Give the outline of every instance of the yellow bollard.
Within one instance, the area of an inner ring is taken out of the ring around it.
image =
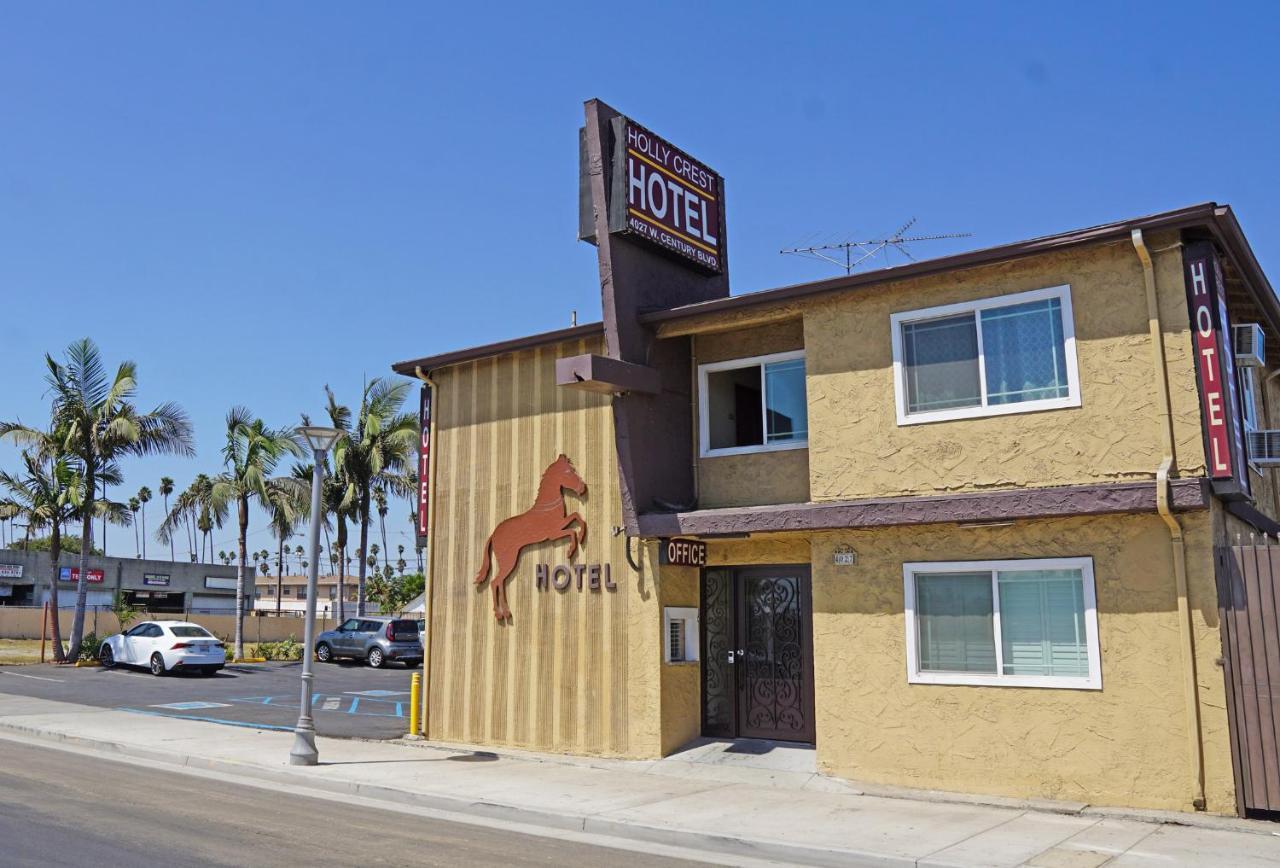
[[[409,735],[414,736],[420,735],[420,717],[422,676],[420,672],[415,672],[412,677],[411,684],[411,690],[409,728]]]

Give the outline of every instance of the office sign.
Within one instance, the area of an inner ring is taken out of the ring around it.
[[[144,573],[142,581],[144,586],[161,586],[166,587],[170,585],[170,576],[165,574]]]
[[[79,568],[67,567],[61,567],[59,575],[60,581],[69,582],[78,582],[80,573]],[[87,572],[86,583],[103,583],[105,578],[105,572],[101,569],[90,568]]]
[[[684,539],[669,539],[660,541],[660,564],[664,565],[701,567],[707,565],[707,545],[704,541]]]
[[[622,231],[663,248],[707,271],[718,274],[723,272],[723,217],[722,212],[723,180],[719,175],[669,142],[629,119],[622,119],[621,141],[615,144],[614,193],[616,197],[619,178],[624,186],[625,222]]]
[[[418,470],[417,517],[417,539],[419,548],[425,546],[429,530],[430,470],[430,439],[432,404],[432,391],[430,386],[424,384],[421,389],[420,404],[420,432]]]
[[[0,564],[0,580],[9,579],[18,579],[22,578],[24,570],[24,565],[18,564]]]
[[[1210,479],[1227,483],[1238,493],[1247,492],[1248,476],[1244,466],[1245,454],[1243,423],[1238,408],[1233,356],[1220,262],[1211,242],[1204,241],[1191,243],[1184,250],[1185,283],[1191,322],[1201,403],[1206,462]]]

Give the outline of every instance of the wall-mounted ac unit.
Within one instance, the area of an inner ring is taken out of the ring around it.
[[[1260,467],[1273,467],[1280,466],[1280,430],[1272,430],[1246,431],[1247,441],[1247,449],[1250,462]]]
[[[1265,348],[1263,331],[1260,325],[1255,323],[1234,325],[1232,334],[1235,365],[1242,367],[1265,367]]]

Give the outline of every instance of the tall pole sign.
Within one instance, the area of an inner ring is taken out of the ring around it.
[[[420,435],[418,467],[417,520],[417,541],[419,549],[426,545],[429,530],[430,472],[430,443],[432,400],[432,390],[430,385],[424,384],[421,389],[420,404]]]
[[[1243,424],[1239,409],[1231,338],[1220,262],[1211,242],[1201,241],[1188,244],[1184,250],[1184,273],[1201,401],[1206,464],[1216,492],[1221,495],[1245,495],[1248,491]]]

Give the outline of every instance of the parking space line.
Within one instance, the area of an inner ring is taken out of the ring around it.
[[[13,672],[11,672],[0,668],[0,674],[3,674],[30,679],[59,683],[63,683],[65,679],[58,679]]]

